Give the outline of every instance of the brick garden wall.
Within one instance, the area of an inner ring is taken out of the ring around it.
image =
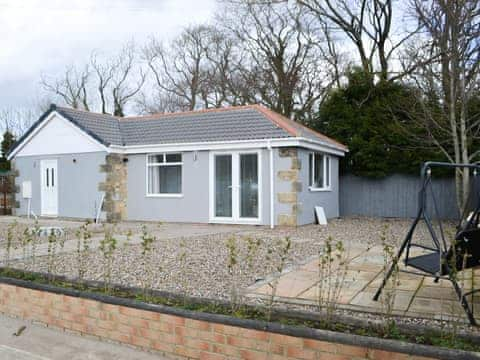
[[[192,319],[118,305],[109,304],[94,300],[26,288],[2,283],[0,287],[0,313],[40,322],[46,325],[112,340],[151,350],[156,350],[168,355],[199,359],[307,359],[336,360],[387,359],[391,360],[406,359],[427,359],[427,358],[391,352],[285,335]]]

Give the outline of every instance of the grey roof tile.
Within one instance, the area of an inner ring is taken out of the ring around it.
[[[336,148],[347,150],[345,146],[326,136],[305,127],[268,109],[258,105],[245,106],[179,113],[161,114],[146,116],[119,118],[111,115],[95,113],[52,105],[51,109],[41,117],[17,143],[15,147],[51,112],[56,111],[98,140],[105,145],[146,145],[227,141],[250,140],[273,139],[303,137],[320,141]]]

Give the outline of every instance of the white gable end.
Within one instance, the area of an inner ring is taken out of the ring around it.
[[[27,156],[64,154],[77,153],[85,153],[103,151],[107,150],[105,146],[94,139],[69,121],[54,113],[47,118],[45,122],[34,131],[21,147],[15,156],[18,157]]]

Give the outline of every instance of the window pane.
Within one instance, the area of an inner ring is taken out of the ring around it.
[[[324,167],[323,169],[324,164],[323,159],[323,155],[321,154],[317,154],[317,153],[314,155],[315,159],[315,167],[314,182],[313,187],[316,188],[323,188],[324,186],[323,178],[324,172]]]
[[[163,163],[164,159],[164,155],[162,154],[158,154],[154,155],[149,155],[148,158],[148,163]]]
[[[153,194],[180,194],[182,191],[182,172],[181,165],[176,166],[152,166],[148,168],[148,193]]]
[[[258,218],[258,158],[257,154],[240,154],[240,184],[241,188],[240,199],[240,216],[247,218]]]
[[[177,162],[181,162],[182,160],[182,155],[179,153],[175,154],[166,154],[166,162],[168,163]]]
[[[215,216],[220,217],[232,217],[232,155],[217,155],[215,158]]]

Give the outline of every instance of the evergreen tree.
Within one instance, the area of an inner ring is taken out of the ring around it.
[[[383,81],[376,84],[360,70],[355,69],[348,75],[348,84],[344,87],[332,91],[320,109],[318,120],[312,126],[320,131],[346,144],[350,150],[341,163],[341,171],[361,176],[376,177],[382,177],[396,173],[417,173],[422,162],[439,158],[438,154],[429,149],[419,147],[411,135],[417,130],[414,122],[405,113],[405,109],[415,105],[414,97],[416,94],[415,90],[398,83]]]
[[[3,139],[1,143],[1,146],[2,156],[0,159],[0,170],[5,171],[7,171],[11,169],[11,165],[9,160],[6,158],[9,151],[11,149],[15,142],[15,136],[8,130],[6,130],[3,135]]]

